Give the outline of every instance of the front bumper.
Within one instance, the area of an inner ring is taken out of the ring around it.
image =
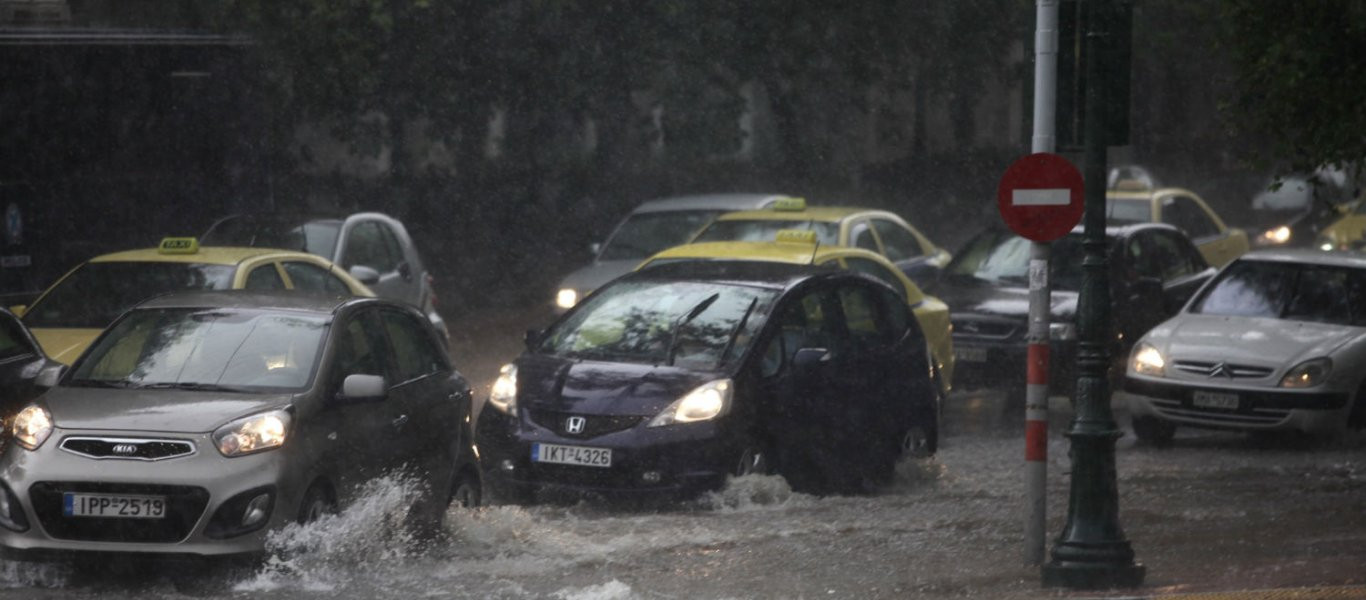
[[[112,552],[150,555],[215,556],[263,552],[267,532],[293,521],[302,492],[298,482],[307,480],[292,465],[286,452],[278,450],[229,459],[219,455],[208,434],[132,434],[120,431],[119,438],[190,440],[196,446],[193,454],[155,461],[84,457],[58,447],[66,437],[106,437],[109,432],[57,430],[37,451],[28,451],[10,443],[0,455],[0,481],[10,495],[10,523],[0,527],[0,546],[7,556],[40,558],[69,553]],[[163,496],[167,503],[166,516],[155,519],[64,516],[62,503],[66,492]],[[253,529],[241,526],[241,515],[247,501],[262,493],[272,494],[267,516]]]
[[[1026,382],[1027,356],[1027,344],[1023,339],[1009,340],[987,340],[979,338],[955,336],[953,340],[955,355],[954,385],[956,389],[1001,389],[1018,388],[1022,390]],[[1049,388],[1070,397],[1075,386],[1076,360],[1076,343],[1069,341],[1050,341],[1049,360]]]
[[[1347,391],[1299,390],[1243,386],[1214,386],[1129,374],[1125,378],[1124,388],[1129,398],[1129,410],[1133,416],[1151,416],[1183,425],[1214,429],[1253,431],[1296,431],[1319,434],[1341,431],[1346,423],[1351,397]],[[1223,408],[1196,405],[1194,399],[1197,392],[1237,395],[1237,407]]]
[[[591,437],[577,437],[560,434],[529,419],[517,419],[486,406],[477,423],[476,440],[485,471],[485,482],[497,491],[515,495],[544,490],[556,490],[612,496],[684,496],[722,487],[739,448],[724,426],[713,422],[693,423],[647,429],[644,418],[635,427]],[[611,449],[611,467],[597,467],[536,462],[532,459],[533,445],[540,443]]]

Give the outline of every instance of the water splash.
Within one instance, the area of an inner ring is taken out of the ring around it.
[[[703,508],[725,512],[763,510],[810,505],[816,499],[807,495],[793,492],[787,481],[779,475],[746,475],[728,478],[725,485],[721,490],[709,492],[697,500],[697,504]]]
[[[604,584],[571,590],[563,590],[555,593],[555,597],[564,600],[629,600],[635,597],[632,593],[631,587],[615,579]]]
[[[70,565],[57,563],[44,563],[0,560],[0,589],[37,588],[61,588],[67,586],[72,574],[72,569]]]

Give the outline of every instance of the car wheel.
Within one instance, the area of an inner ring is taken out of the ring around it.
[[[770,473],[768,454],[759,445],[750,443],[744,446],[737,456],[731,474],[737,477],[749,475],[762,475]]]
[[[1163,445],[1169,443],[1173,438],[1177,427],[1174,423],[1151,416],[1137,416],[1132,419],[1132,426],[1135,434],[1139,441],[1155,445]]]
[[[902,433],[898,441],[898,453],[900,457],[911,458],[927,458],[933,456],[936,450],[936,428],[931,424],[918,424],[912,426]]]
[[[477,476],[468,471],[461,471],[452,487],[449,503],[454,504],[466,509],[478,508],[482,503],[482,487]]]
[[[329,489],[323,483],[315,483],[306,492],[300,506],[299,514],[297,519],[299,523],[305,524],[317,521],[326,515],[335,513],[336,509],[335,502]]]

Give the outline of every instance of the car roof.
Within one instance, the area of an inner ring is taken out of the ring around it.
[[[272,309],[330,314],[347,303],[359,300],[370,302],[384,302],[374,298],[339,297],[282,290],[277,291],[237,290],[213,290],[174,292],[157,296],[136,305],[139,309],[180,308]]]
[[[722,241],[718,242],[701,242],[676,246],[657,253],[650,260],[692,258],[707,259],[762,260],[795,264],[812,264],[816,252],[830,247],[799,243],[742,241]]]
[[[1252,251],[1241,256],[1239,260],[1274,262],[1303,263],[1341,267],[1360,268],[1366,268],[1366,254],[1352,251],[1325,251],[1307,248],[1296,249],[1272,249]]]
[[[839,206],[809,206],[805,209],[797,211],[761,210],[737,211],[720,216],[717,220],[805,220],[821,222],[838,222],[857,214],[875,214],[891,215],[886,211],[861,207]]]
[[[1199,196],[1188,189],[1176,187],[1159,187],[1150,189],[1129,189],[1107,190],[1106,196],[1108,200],[1150,200],[1157,196],[1172,195],[1181,194],[1179,195]]]
[[[163,253],[157,248],[149,248],[124,251],[101,255],[93,258],[88,262],[163,262],[234,265],[248,259],[265,255],[300,256],[305,258],[311,254],[273,248],[230,247],[209,246],[199,247],[196,253]]]
[[[825,274],[840,272],[833,269],[808,265],[761,261],[734,260],[730,261],[685,261],[655,265],[626,275],[620,280],[655,280],[710,281],[718,283],[749,285],[779,289],[785,289],[805,280]]]
[[[644,202],[631,212],[636,213],[661,212],[688,210],[721,210],[728,211],[757,209],[768,205],[779,199],[790,197],[783,194],[726,193],[722,194],[711,194],[683,196],[655,199]]]

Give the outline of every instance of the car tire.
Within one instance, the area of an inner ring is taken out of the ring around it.
[[[325,484],[318,482],[309,487],[300,503],[299,513],[297,519],[300,524],[306,524],[314,522],[326,515],[335,514],[336,510],[336,502],[330,490]]]
[[[1132,427],[1137,439],[1141,442],[1153,445],[1165,445],[1170,443],[1174,437],[1177,424],[1151,416],[1135,416],[1132,420]]]
[[[758,443],[751,442],[743,445],[741,450],[737,454],[730,474],[735,477],[750,475],[766,475],[772,472],[769,460],[769,453]]]
[[[452,486],[448,505],[456,505],[462,508],[471,509],[482,506],[483,498],[483,492],[479,477],[470,471],[466,470],[458,474]]]

